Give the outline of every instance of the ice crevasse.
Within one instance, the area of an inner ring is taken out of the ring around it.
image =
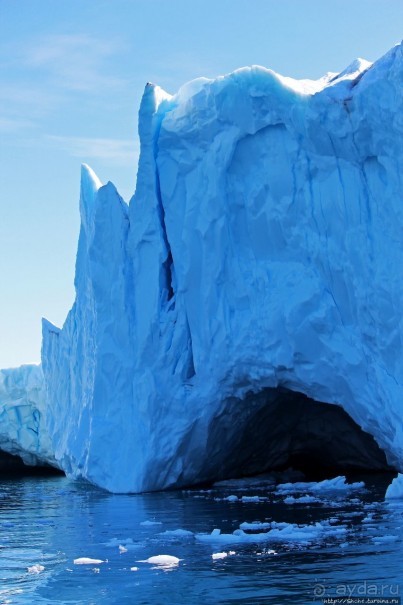
[[[173,97],[151,83],[146,86],[139,113],[140,157],[135,194],[128,207],[110,182],[103,186],[89,167],[83,165],[80,202],[81,224],[76,265],[76,300],[61,330],[44,320],[42,362],[46,395],[46,423],[56,461],[68,473],[115,492],[135,492],[179,486],[280,466],[292,441],[292,428],[281,414],[301,405],[292,397],[309,398],[319,409],[340,410],[376,442],[392,467],[403,470],[402,382],[403,220],[403,47],[399,44],[374,64],[358,59],[344,71],[315,81],[288,79],[262,67],[247,67],[213,80],[201,78],[185,85]]]

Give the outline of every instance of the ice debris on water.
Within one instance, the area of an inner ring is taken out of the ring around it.
[[[45,570],[45,568],[43,565],[39,564],[34,564],[36,565],[29,566],[27,569],[28,573],[33,574],[38,574]]]
[[[164,555],[156,555],[152,556],[147,559],[137,561],[140,563],[147,563],[156,566],[167,568],[179,566],[178,565],[181,560],[178,557],[170,555],[162,554]]]
[[[106,562],[106,561],[99,559],[92,558],[86,557],[79,557],[81,558],[74,559],[73,563],[76,565],[84,565],[101,564]]]

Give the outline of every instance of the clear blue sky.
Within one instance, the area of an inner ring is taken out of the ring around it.
[[[80,163],[87,162],[104,182],[112,180],[127,201],[134,191],[138,155],[137,112],[145,82],[153,81],[173,94],[184,82],[199,76],[214,77],[245,65],[260,64],[288,76],[317,78],[329,71],[340,71],[357,56],[373,61],[402,39],[403,31],[403,1],[397,0],[0,0],[0,271],[2,282],[0,301],[0,368],[40,360],[41,316],[61,326],[74,298],[73,280],[76,247],[79,227],[78,203]]]

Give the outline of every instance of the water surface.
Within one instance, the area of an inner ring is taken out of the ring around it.
[[[319,603],[324,595],[342,594],[343,589],[360,595],[371,587],[389,586],[384,595],[392,596],[403,592],[403,507],[386,505],[383,500],[388,479],[370,475],[363,477],[367,488],[338,493],[310,494],[309,503],[297,500],[309,494],[307,489],[292,493],[277,493],[270,484],[235,484],[212,490],[195,490],[138,495],[111,495],[87,484],[74,482],[64,477],[25,478],[0,481],[0,603],[30,604],[34,603],[121,604],[227,603],[232,604],[302,604]],[[180,558],[178,565],[166,567],[140,562],[159,554],[166,554]],[[99,564],[75,565],[74,559],[88,557],[105,561]],[[238,531],[243,522],[266,523],[245,531],[246,537]],[[278,527],[279,538],[265,538],[264,533]],[[298,535],[297,528],[279,523],[299,524],[306,537]],[[209,536],[214,529],[221,529],[221,535]],[[39,573],[27,569],[40,564]],[[212,558],[216,553],[228,553],[222,558]],[[244,501],[252,496],[259,497],[259,501]]]

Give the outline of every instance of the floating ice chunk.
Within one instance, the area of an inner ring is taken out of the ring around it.
[[[181,529],[177,529],[175,530],[167,530],[159,534],[161,536],[166,536],[171,537],[169,536],[176,537],[188,537],[193,536],[193,532],[188,530]]]
[[[403,499],[403,474],[399,473],[397,477],[393,479],[392,483],[388,487],[384,498],[388,500],[393,499]]]
[[[128,550],[125,546],[121,545],[119,545],[119,551],[120,553],[124,553],[128,551]]]
[[[240,524],[240,529],[245,530],[252,530],[267,529],[271,527],[271,523],[269,522],[244,522]]]
[[[255,495],[253,496],[242,496],[241,499],[242,503],[255,503],[267,501],[268,499],[269,498]]]
[[[181,559],[171,555],[156,555],[152,556],[145,560],[139,560],[138,562],[151,564],[153,565],[160,566],[166,568],[174,567],[178,565]]]
[[[93,573],[100,573],[100,568],[94,568],[92,569]]]
[[[296,497],[290,495],[285,498],[284,501],[285,504],[302,504],[319,503],[322,501],[321,500],[313,496],[305,495],[306,496]]]
[[[140,524],[141,526],[150,527],[158,525],[162,525],[162,522],[151,520],[146,520],[142,522],[140,522]]]
[[[267,488],[272,486],[276,483],[272,475],[260,475],[256,477],[251,477],[230,479],[218,481],[214,483],[214,488],[221,488],[236,489],[237,491],[250,489],[251,488]]]
[[[130,544],[133,544],[133,539],[131,538],[122,539],[116,538],[112,538],[107,542],[103,543],[104,546],[111,547],[119,547],[122,545],[126,546]]]
[[[135,566],[134,566],[130,568],[130,571],[134,572],[139,570],[139,568]]]
[[[213,553],[211,556],[213,560],[217,560],[226,558],[228,555],[228,553],[226,552],[219,552],[217,553]]]
[[[311,524],[301,525],[286,523],[287,522],[278,523],[273,521],[270,525],[270,530],[263,532],[250,534],[241,529],[237,529],[231,534],[223,534],[219,530],[215,530],[210,534],[196,534],[196,539],[202,542],[215,544],[220,543],[225,544],[248,543],[280,542],[297,543],[308,543],[331,537],[337,537],[344,536],[347,532],[346,526],[342,525],[336,527],[331,525],[328,521],[324,521]]]
[[[81,557],[81,558],[74,559],[73,563],[76,565],[84,565],[101,564],[105,562],[107,562],[103,560],[85,557]]]
[[[223,501],[234,502],[238,502],[238,496],[234,495],[229,495],[229,496],[221,498],[219,497],[214,498],[215,501]]]
[[[30,566],[27,569],[28,573],[34,574],[38,574],[45,570],[45,568],[44,566],[39,564],[34,564],[36,565]]]
[[[372,541],[375,543],[380,543],[378,544],[385,543],[389,543],[394,542],[398,540],[398,537],[394,535],[385,535],[383,536],[378,536],[372,537]]]
[[[358,490],[366,488],[364,482],[347,483],[345,476],[339,476],[334,478],[324,480],[320,482],[306,482],[286,483],[277,485],[276,489],[276,493],[285,494],[283,493],[290,494],[303,491],[313,493],[322,493],[339,491],[340,492],[348,492],[354,490]]]

